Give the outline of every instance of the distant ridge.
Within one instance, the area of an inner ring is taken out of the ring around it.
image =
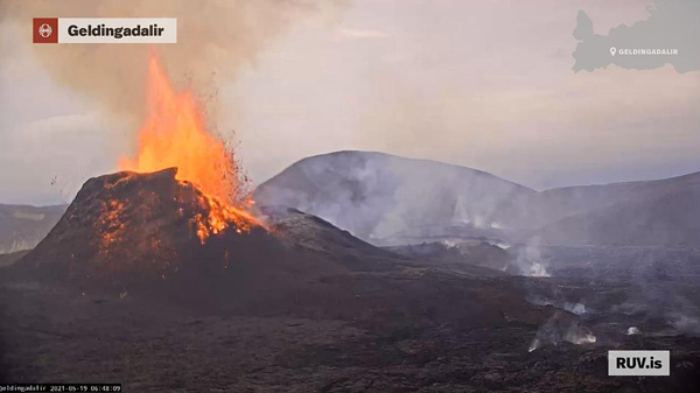
[[[446,240],[477,238],[506,243],[534,242],[538,244],[575,245],[639,245],[700,246],[700,236],[696,236],[700,218],[694,206],[700,206],[700,171],[664,179],[554,188],[538,192],[527,187],[479,170],[434,161],[405,158],[377,152],[340,151],[306,158],[293,164],[258,187],[254,197],[260,204],[289,206],[318,216],[375,245],[397,245]]]
[[[700,223],[700,215],[694,210],[696,194],[700,189],[700,171],[662,179],[561,187],[538,191],[480,170],[430,160],[405,158],[379,152],[339,151],[305,158],[293,164],[258,187],[253,195],[260,205],[291,207],[318,216],[364,240],[377,245],[388,246],[455,239],[478,238],[491,241],[495,244],[526,242],[562,245],[645,245],[700,246],[700,236],[696,236],[695,223]],[[38,206],[0,204],[0,254],[33,248],[59,220],[68,205]],[[678,201],[686,201],[687,207],[678,212]],[[677,201],[672,206],[663,201]]]
[[[382,245],[390,245],[424,240],[433,237],[472,237],[503,238],[520,223],[518,206],[538,193],[534,190],[479,170],[427,160],[410,159],[377,152],[341,151],[302,159],[258,187],[254,198],[261,204],[290,206],[323,218],[365,240]]]
[[[0,204],[0,253],[10,253],[33,248],[49,231],[58,221],[68,205],[58,205],[37,207],[37,206],[9,204]]]

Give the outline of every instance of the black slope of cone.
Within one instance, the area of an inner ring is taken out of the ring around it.
[[[183,277],[193,280],[202,275],[218,276],[238,264],[255,259],[267,259],[281,252],[281,243],[263,229],[256,227],[246,232],[238,233],[234,224],[221,233],[211,236],[202,242],[196,232],[196,217],[207,217],[210,201],[191,183],[175,180],[176,169],[172,168],[148,174],[123,172],[92,178],[85,183],[63,216],[46,237],[22,260],[21,268],[32,272],[38,277],[63,279],[85,285],[95,284],[117,287],[125,287],[138,282],[174,280]]]

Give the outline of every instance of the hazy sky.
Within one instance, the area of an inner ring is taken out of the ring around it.
[[[345,149],[375,150],[412,157],[433,159],[481,169],[538,189],[565,185],[663,177],[700,170],[700,71],[679,74],[670,66],[649,70],[625,70],[613,65],[593,72],[572,70],[576,41],[572,35],[579,9],[591,17],[595,33],[606,34],[610,28],[646,19],[648,1],[442,1],[348,1],[338,13],[306,17],[266,43],[250,62],[232,72],[213,99],[219,103],[211,121],[224,136],[235,130],[239,157],[253,180],[260,183],[304,156]],[[115,170],[117,157],[132,148],[135,125],[108,112],[100,102],[52,79],[46,68],[51,65],[38,60],[27,27],[2,19],[0,31],[0,202],[49,203],[67,201],[86,178]]]

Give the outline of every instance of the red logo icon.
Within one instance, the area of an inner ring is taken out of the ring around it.
[[[33,18],[33,43],[58,43],[58,18]]]

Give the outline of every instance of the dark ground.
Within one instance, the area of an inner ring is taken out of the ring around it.
[[[320,392],[692,392],[700,385],[700,339],[682,336],[629,336],[616,343],[576,345],[565,342],[543,346],[530,353],[528,348],[538,331],[538,326],[516,320],[490,328],[452,322],[404,324],[368,323],[368,317],[331,319],[322,315],[298,317],[293,310],[285,314],[269,315],[253,310],[242,315],[202,312],[128,294],[123,297],[112,295],[83,294],[74,288],[51,286],[25,280],[9,280],[5,277],[0,288],[0,336],[3,341],[3,380],[21,382],[118,382],[124,384],[125,391]],[[672,354],[672,377],[608,377],[606,353],[612,349],[670,349]],[[360,285],[354,287],[358,296],[370,296]],[[453,308],[455,315],[464,312],[458,307]]]
[[[700,297],[696,278],[700,277],[700,253],[694,250],[627,248],[541,248],[536,262],[547,266],[553,277],[535,278],[506,275],[510,255],[495,247],[479,244],[455,251],[437,248],[441,258],[432,259],[433,247],[408,248],[403,255],[374,247],[316,217],[290,209],[264,211],[271,228],[239,233],[230,229],[201,243],[193,231],[195,219],[219,211],[192,184],[175,180],[175,168],[149,174],[120,173],[89,179],[53,230],[30,253],[0,257],[0,382],[122,383],[127,392],[593,392],[607,393],[700,392]],[[611,349],[671,350],[671,377],[608,377],[606,352]],[[517,263],[531,263],[529,249],[511,251]],[[640,334],[626,335],[630,327],[639,328]]]

